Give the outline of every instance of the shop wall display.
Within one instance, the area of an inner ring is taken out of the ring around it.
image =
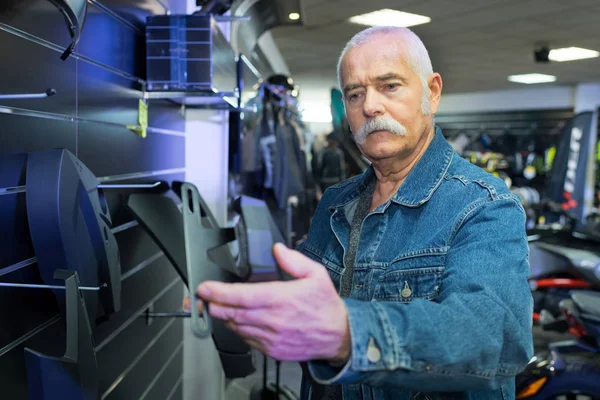
[[[74,155],[104,184],[130,184],[181,181],[185,180],[185,116],[180,106],[166,100],[152,100],[148,110],[148,130],[144,139],[130,128],[140,126],[138,117],[145,70],[144,24],[148,11],[139,7],[139,2],[131,0],[106,2],[124,21],[118,20],[90,3],[84,28],[73,54],[61,61],[61,53],[72,43],[64,18],[53,4],[46,0],[14,2],[0,8],[0,47],[4,56],[0,81],[0,188],[26,186],[28,153],[64,148]],[[89,315],[97,363],[98,399],[182,399],[182,375],[183,325],[181,319],[147,319],[145,310],[172,311],[180,309],[183,290],[181,281],[163,253],[125,208],[130,189],[111,189],[104,192],[120,257],[121,289],[120,308],[116,313]],[[58,358],[65,354],[65,322],[52,290],[9,287],[0,287],[0,381],[3,399],[28,399],[31,394],[28,385],[25,348]],[[29,229],[26,192],[2,195],[0,189],[0,283],[43,284]],[[50,88],[56,92],[49,97],[21,99],[1,99],[4,94],[45,93]]]

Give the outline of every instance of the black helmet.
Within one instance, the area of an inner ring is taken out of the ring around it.
[[[281,74],[277,74],[270,76],[267,80],[267,84],[273,86],[280,87],[287,91],[291,91],[295,89],[295,85],[293,79],[287,75]]]

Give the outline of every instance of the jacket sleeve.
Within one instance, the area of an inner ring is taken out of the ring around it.
[[[369,302],[346,299],[351,339],[351,358],[344,367],[336,369],[326,362],[310,361],[308,367],[313,379],[320,384],[365,384],[377,387],[404,388],[419,391],[468,391],[496,389],[523,369],[533,355],[532,332],[532,318],[533,302],[527,279],[529,274],[528,247],[525,232],[525,217],[521,205],[509,194],[496,199],[471,204],[456,222],[440,290],[435,302],[417,298],[407,305],[394,302]]]

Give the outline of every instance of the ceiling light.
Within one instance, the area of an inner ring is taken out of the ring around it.
[[[508,77],[509,81],[518,83],[529,84],[543,83],[554,82],[556,81],[556,76],[536,73],[532,73],[530,74],[512,75]]]
[[[551,49],[548,58],[553,61],[561,62],[593,58],[600,56],[600,52],[588,49],[581,48],[575,47],[567,47],[569,48]]]
[[[300,18],[300,14],[295,12],[293,12],[289,14],[288,17],[291,20],[299,20]]]
[[[372,26],[387,26],[408,27],[427,23],[431,21],[430,17],[410,13],[389,9],[383,9],[376,11],[351,17],[349,21],[353,23]]]

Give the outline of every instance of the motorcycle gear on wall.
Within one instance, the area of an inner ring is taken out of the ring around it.
[[[301,120],[301,114],[296,108],[297,88],[288,76],[276,75],[262,85],[258,96],[248,101],[246,105],[255,107],[256,112],[244,113],[244,122],[243,135],[241,139],[242,169],[241,175],[234,179],[241,184],[240,193],[265,200],[277,225],[281,232],[291,232],[285,235],[300,238],[306,233],[316,200],[316,186],[312,176],[311,152],[313,140],[312,135]],[[288,202],[296,196],[298,203],[290,212]],[[292,223],[288,223],[288,216],[291,212]]]
[[[26,179],[26,201],[30,233],[42,279],[49,285],[57,285],[54,275],[57,268],[67,269],[77,271],[84,286],[98,286],[106,284],[108,287],[98,292],[87,292],[85,298],[89,314],[94,320],[98,316],[98,300],[105,314],[115,313],[120,309],[121,287],[121,273],[119,252],[116,240],[111,230],[111,217],[102,190],[98,188],[99,182],[89,169],[68,150],[59,149],[30,153],[28,157]],[[61,290],[55,290],[54,293],[60,305],[64,307],[65,293]]]
[[[585,214],[590,211],[586,209],[586,185],[588,177],[587,171],[590,154],[590,145],[591,135],[597,133],[591,132],[593,112],[585,112],[577,115],[565,126],[554,160],[549,187],[549,197],[554,201],[563,205],[565,209],[575,214],[581,221],[585,220]]]

